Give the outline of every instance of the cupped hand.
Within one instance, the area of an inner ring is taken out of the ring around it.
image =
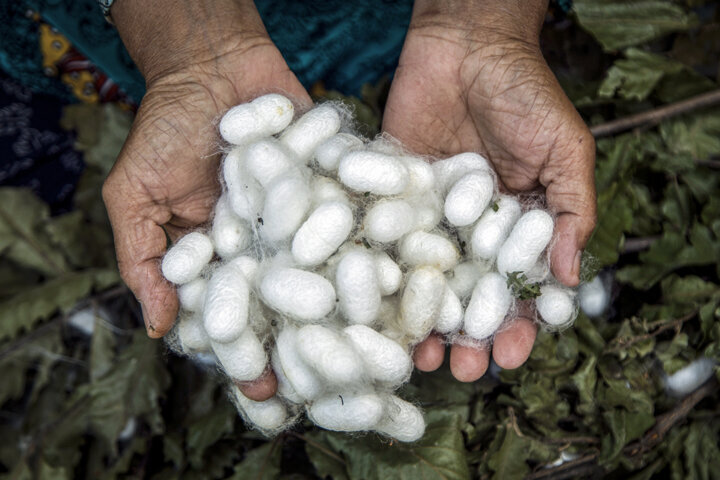
[[[563,91],[542,57],[535,35],[526,33],[534,27],[526,26],[516,35],[512,29],[479,27],[463,21],[442,21],[433,11],[431,15],[414,15],[390,92],[384,116],[383,129],[415,152],[441,157],[467,151],[478,151],[491,161],[498,174],[502,189],[514,193],[544,190],[548,207],[557,215],[550,267],[557,279],[568,286],[578,285],[581,253],[595,225],[595,193],[593,176],[595,149],[593,137]],[[515,368],[523,364],[530,354],[537,330],[531,309],[520,309],[518,316],[509,322],[507,327],[495,335],[492,350],[493,359],[501,368]],[[455,345],[451,348],[450,367],[455,377],[462,381],[474,381],[484,374],[488,366],[490,350]],[[432,335],[415,350],[415,364],[420,370],[429,371],[438,368],[443,361],[444,347],[441,337]]]

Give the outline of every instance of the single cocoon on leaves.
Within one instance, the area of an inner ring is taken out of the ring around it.
[[[207,287],[207,281],[203,278],[196,278],[196,279],[182,285],[177,288],[177,293],[180,304],[183,309],[192,312],[201,312],[204,304]]]
[[[187,353],[191,351],[208,351],[210,348],[210,339],[205,331],[203,326],[202,317],[198,314],[181,314],[177,326],[178,339],[183,351]]]
[[[419,266],[426,265],[435,267],[443,271],[453,268],[457,264],[459,257],[459,253],[457,249],[450,240],[440,235],[421,231],[416,231],[409,234],[402,239],[399,245],[399,253],[401,260],[410,265],[415,266]]]
[[[223,162],[223,177],[227,190],[227,200],[232,210],[241,218],[249,222],[254,222],[260,214],[262,210],[263,196],[260,186],[255,179],[248,174],[243,166],[243,152],[242,148],[238,147],[230,151],[225,158]]]
[[[535,209],[529,211],[522,215],[512,229],[508,237],[499,249],[497,259],[497,270],[503,275],[515,272],[525,273],[534,267],[538,259],[551,240],[554,226],[554,221],[548,213],[542,210]]]
[[[487,208],[474,227],[471,242],[472,253],[477,257],[489,260],[495,258],[499,249],[508,236],[513,226],[521,214],[521,207],[518,201],[509,196],[501,195],[496,202],[497,210],[491,208]]]
[[[284,426],[288,416],[287,408],[275,395],[267,400],[258,402],[245,397],[236,385],[232,385],[231,390],[235,400],[236,404],[242,412],[247,420],[261,430],[271,432],[279,429]]]
[[[495,187],[493,175],[487,170],[474,170],[461,177],[452,187],[446,197],[445,201],[444,212],[446,217],[451,224],[457,226],[467,226],[475,222],[480,216],[486,208],[493,196]]]
[[[569,289],[553,285],[543,285],[540,290],[540,296],[535,299],[537,311],[543,321],[553,326],[560,326],[565,325],[574,320],[576,313],[575,301],[574,300],[575,294]]]
[[[364,230],[368,238],[372,240],[385,243],[394,242],[413,229],[415,225],[415,213],[413,207],[404,200],[396,199],[382,200],[373,205],[366,214],[364,221]]]
[[[347,238],[353,226],[353,215],[351,210],[345,203],[335,202],[330,202],[319,205],[312,213],[295,234],[292,244],[292,254],[296,261],[302,266],[314,266],[323,262],[334,253]]]
[[[364,150],[351,152],[341,159],[338,174],[339,180],[350,189],[363,193],[368,192],[380,195],[393,195],[402,193],[408,183],[408,174],[407,169],[401,161],[396,158],[377,152]]]
[[[213,246],[211,240],[205,235],[199,232],[191,232],[178,240],[168,251],[164,257],[162,263],[162,273],[167,280],[175,284],[181,285],[189,282],[198,277],[203,268],[206,266],[213,256]]]
[[[374,257],[378,283],[380,290],[382,296],[390,295],[396,292],[400,287],[402,280],[402,272],[397,264],[383,251],[376,252]]]
[[[299,355],[297,347],[297,329],[288,325],[279,332],[276,338],[276,350],[277,354],[273,361],[273,367],[275,372],[278,377],[280,391],[284,395],[293,392],[302,399],[307,400],[313,399],[320,395],[323,389],[323,385],[318,377]],[[282,386],[281,377],[283,377],[292,388],[292,392]],[[292,400],[293,397],[288,397]]]
[[[287,174],[276,179],[268,188],[262,215],[262,221],[259,226],[261,234],[265,239],[271,242],[277,242],[285,240],[292,236],[301,225],[310,206],[311,194],[306,181],[300,176]]]
[[[289,171],[297,168],[296,163],[277,142],[265,139],[248,146],[244,153],[245,159],[245,170],[252,176],[266,189],[275,178]]]
[[[290,100],[279,94],[269,94],[257,98],[251,102],[233,107],[222,117],[219,126],[220,134],[227,142],[238,145],[246,143],[255,139],[276,134],[286,128],[292,120],[294,113],[294,107]]]
[[[312,156],[315,150],[320,144],[334,135],[338,132],[341,126],[341,119],[340,114],[334,106],[326,104],[314,108],[306,113],[292,125],[285,130],[280,138],[280,142],[291,152],[296,155],[302,163],[307,163]]]
[[[344,254],[338,264],[335,277],[335,281],[340,310],[350,324],[360,324],[367,325],[373,323],[377,318],[379,311],[381,299],[381,293],[376,270],[375,258],[369,251],[355,249]]]
[[[242,270],[237,264],[231,262],[215,270],[208,283],[203,312],[204,327],[209,336],[214,342],[227,343],[231,342],[239,337],[247,325],[249,309],[249,299],[250,291],[248,283]]]
[[[215,212],[211,234],[215,250],[220,257],[225,258],[233,257],[249,246],[252,240],[252,233],[244,221],[236,215],[231,208],[227,196],[223,194],[218,201],[215,208]]]
[[[382,397],[385,402],[384,414],[382,418],[374,428],[377,432],[382,433],[402,442],[413,442],[420,439],[423,435],[425,431],[425,423],[422,414],[418,408],[394,395],[386,395]]]
[[[394,386],[399,385],[409,378],[412,368],[412,361],[409,355],[401,345],[369,327],[362,325],[352,325],[344,329],[345,334],[364,362],[367,372],[372,379]]]
[[[349,151],[359,148],[363,146],[363,141],[359,138],[353,135],[345,133],[339,133],[326,140],[318,146],[315,152],[315,158],[321,168],[327,171],[334,172],[338,168],[341,158]]]
[[[328,328],[318,325],[308,325],[298,330],[296,340],[297,351],[308,366],[312,367],[315,372],[333,385],[342,384],[355,384],[363,378],[363,363],[361,358],[339,334]]]
[[[610,298],[610,293],[603,280],[599,274],[591,281],[580,286],[578,294],[579,298],[580,307],[587,316],[592,318],[602,315],[608,307]]]
[[[461,303],[458,297],[450,287],[446,286],[442,301],[438,313],[435,328],[438,332],[445,334],[459,330],[462,324],[464,311]]]
[[[512,297],[511,292],[507,285],[507,279],[493,271],[482,276],[474,289],[469,303],[466,309],[464,319],[464,329],[466,334],[476,339],[480,340],[490,337],[498,328],[507,314],[512,304]]]
[[[436,322],[436,317],[445,294],[445,279],[443,275],[438,269],[426,266],[414,270],[409,276],[401,298],[400,313],[401,325],[408,337],[414,340],[420,340],[430,333]]]
[[[446,159],[437,161],[431,165],[435,174],[437,187],[443,192],[446,192],[464,175],[474,170],[484,170],[492,173],[492,169],[486,159],[480,155],[472,152],[465,152]]]
[[[312,403],[308,409],[308,415],[313,422],[322,428],[335,431],[345,431],[349,432],[370,430],[381,420],[384,410],[383,400],[376,393],[350,393],[338,392],[319,398]]]
[[[238,381],[249,381],[257,379],[264,372],[267,362],[267,356],[262,345],[252,330],[248,328],[244,330],[240,336],[232,342],[228,343],[211,342],[212,348],[219,361],[222,365],[226,373],[232,378]]]
[[[260,291],[265,302],[268,306],[282,313],[302,321],[314,321],[323,318],[334,309],[336,297],[335,290],[330,282],[319,274],[292,268],[277,268],[269,271],[260,281]]]

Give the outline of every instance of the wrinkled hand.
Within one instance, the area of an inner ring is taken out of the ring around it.
[[[310,103],[309,97],[267,35],[259,34],[239,39],[227,37],[210,54],[194,52],[175,64],[163,63],[161,69],[151,70],[146,63],[139,64],[147,80],[148,88],[129,135],[116,163],[104,185],[103,195],[113,229],[120,274],[140,302],[148,334],[152,337],[161,337],[171,329],[178,312],[178,300],[174,286],[164,279],[160,270],[160,261],[166,250],[166,235],[172,240],[208,221],[220,189],[218,176],[219,142],[214,123],[222,113],[234,105],[245,102],[270,91],[282,92],[302,105]],[[250,397],[266,397],[274,392],[274,378],[264,391]]]
[[[550,257],[553,274],[565,285],[574,286],[579,282],[580,255],[595,224],[595,193],[593,176],[595,149],[592,136],[544,61],[534,34],[526,34],[532,27],[525,26],[521,35],[506,29],[469,26],[461,20],[445,21],[434,12],[429,15],[419,15],[416,9],[387,102],[383,129],[414,151],[442,157],[466,151],[478,151],[491,161],[505,190],[514,193],[544,188],[548,207],[557,214],[554,248]],[[523,364],[531,352],[537,328],[531,319],[532,312],[525,310],[504,330],[496,334],[492,350],[493,358],[501,368],[515,368]],[[483,375],[489,364],[489,351],[456,345],[451,348],[450,367],[455,377],[462,381],[473,381]],[[421,370],[429,371],[438,368],[443,360],[444,345],[434,334],[416,348],[415,365]]]

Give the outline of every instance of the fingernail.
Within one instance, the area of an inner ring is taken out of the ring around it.
[[[146,329],[149,333],[154,332],[155,330],[150,320],[145,307],[141,302],[140,307],[141,305],[141,311],[144,323],[145,323]]]
[[[580,271],[582,252],[583,251],[578,250],[575,255],[572,272],[574,277],[579,277]]]

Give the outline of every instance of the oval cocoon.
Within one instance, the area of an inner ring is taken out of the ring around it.
[[[165,278],[172,283],[180,285],[187,283],[196,278],[211,259],[213,254],[213,246],[211,240],[205,235],[199,232],[191,232],[178,240],[168,251],[164,257],[162,263],[162,272]]]
[[[400,241],[399,248],[399,254],[401,259],[406,263],[413,266],[420,266],[425,265],[432,266],[444,271],[454,267],[457,263],[460,255],[455,245],[446,238],[436,234],[421,231],[417,231],[409,234]]]
[[[450,223],[456,226],[466,226],[475,222],[483,212],[492,198],[495,188],[493,176],[486,170],[474,170],[460,178],[452,187],[446,197],[444,211],[446,217]]]
[[[315,176],[312,180],[312,199],[313,205],[318,205],[329,202],[337,202],[344,203],[351,207],[348,196],[339,183],[332,179],[322,176]]]
[[[536,209],[529,211],[522,215],[512,229],[508,237],[499,249],[497,259],[497,269],[503,275],[515,272],[525,273],[532,269],[552,238],[554,222],[551,216],[546,211]]]
[[[273,135],[285,129],[293,119],[294,109],[292,102],[284,96],[277,94],[269,94],[257,98],[251,102],[232,107],[222,118],[219,125],[220,134],[227,142],[238,145],[248,142],[260,137]]]
[[[369,252],[361,250],[351,250],[342,257],[338,264],[335,277],[336,288],[341,312],[350,324],[362,324],[367,325],[373,323],[377,318],[379,311],[381,299],[381,294],[377,276],[374,256]]]
[[[229,258],[235,256],[250,245],[252,238],[252,233],[245,222],[234,213],[229,204],[228,197],[223,194],[216,205],[215,212],[211,234],[215,250],[220,257],[225,258]]]
[[[464,298],[470,295],[480,277],[487,271],[472,262],[463,262],[454,267],[452,271],[448,272],[448,276],[447,281],[448,285],[455,293],[460,298]]]
[[[466,334],[476,339],[480,340],[490,337],[502,323],[512,304],[512,296],[504,277],[494,272],[490,272],[481,277],[473,291],[472,296],[465,312],[464,323],[464,329]]]
[[[290,158],[280,145],[273,141],[269,140],[261,140],[248,146],[245,152],[245,168],[247,172],[257,180],[259,184],[266,188],[275,179],[281,175],[289,171],[297,168],[294,160]]]
[[[364,220],[364,229],[367,237],[372,240],[385,243],[394,242],[413,229],[415,222],[415,213],[413,207],[404,200],[394,199],[392,200],[382,200],[376,203],[367,213]]]
[[[445,279],[443,275],[438,269],[431,267],[421,267],[412,272],[409,276],[402,296],[400,308],[401,326],[408,336],[414,340],[420,340],[430,333],[436,322],[436,317],[445,293]]]
[[[610,300],[610,294],[609,290],[605,285],[601,277],[598,275],[591,281],[580,286],[578,294],[581,310],[590,318],[601,316],[607,308]]]
[[[207,281],[203,278],[196,278],[196,279],[178,287],[177,289],[177,293],[180,304],[183,309],[192,312],[201,312],[204,304],[207,287]]]
[[[208,351],[210,348],[210,340],[204,329],[201,316],[197,315],[181,315],[177,325],[178,340],[184,352],[197,351]]]
[[[372,379],[392,385],[399,385],[408,379],[412,370],[412,359],[402,346],[369,327],[362,325],[354,325],[345,328],[344,333],[354,348],[363,360],[367,372]]]
[[[334,289],[331,283],[320,275],[307,271],[291,268],[280,268],[269,271],[261,280],[260,289],[263,299],[268,306],[282,313],[302,321],[314,321],[323,318],[333,310],[336,298]]]
[[[286,175],[276,179],[268,189],[262,216],[262,222],[259,228],[263,238],[271,242],[278,242],[289,239],[301,225],[310,206],[311,196],[309,189],[304,179],[295,175]]]
[[[249,381],[257,379],[264,372],[267,362],[267,356],[261,343],[251,329],[245,329],[239,337],[230,343],[219,343],[211,340],[212,348],[219,361],[222,365],[226,373],[232,378],[238,381]]]
[[[276,340],[277,365],[273,365],[276,375],[278,376],[279,388],[283,385],[280,379],[284,377],[292,388],[292,392],[288,392],[287,388],[280,391],[285,395],[293,392],[302,399],[310,400],[319,396],[323,389],[323,387],[318,377],[299,355],[297,348],[297,329],[288,325],[278,333]]]
[[[500,247],[506,239],[516,221],[517,221],[521,214],[521,207],[518,201],[511,197],[502,194],[497,201],[497,212],[489,207],[482,215],[473,230],[471,244],[473,255],[487,260],[494,259]]]
[[[308,409],[308,415],[313,422],[322,428],[335,431],[362,431],[371,429],[379,422],[383,415],[384,406],[380,397],[374,393],[362,393],[356,394],[343,392],[318,398]]]
[[[435,328],[438,332],[445,334],[459,330],[463,321],[464,312],[460,300],[450,287],[446,286],[442,301],[439,309],[437,321]]]
[[[540,296],[535,299],[537,310],[543,321],[553,326],[560,326],[568,324],[575,319],[577,312],[574,299],[575,296],[573,292],[567,289],[552,285],[543,285],[540,290]]]
[[[474,170],[480,170],[493,171],[488,161],[479,154],[471,152],[465,152],[443,160],[436,161],[431,165],[435,174],[436,184],[442,192],[446,192],[464,175]]]
[[[359,148],[363,146],[363,141],[359,138],[353,135],[345,133],[338,133],[319,145],[315,152],[315,157],[318,164],[322,169],[333,172],[337,170],[340,160],[344,154],[353,149]]]
[[[383,251],[375,252],[375,260],[376,272],[381,295],[384,296],[394,294],[399,288],[402,281],[402,272],[397,264]]]
[[[410,195],[419,195],[435,188],[435,178],[433,170],[430,164],[422,158],[405,156],[400,158],[408,172],[409,179],[405,190],[405,194]]]
[[[382,398],[385,400],[385,412],[379,423],[375,426],[375,430],[403,442],[413,442],[419,440],[424,435],[425,429],[425,423],[422,414],[418,408],[394,395],[387,395]]]
[[[341,118],[337,109],[333,105],[325,104],[314,108],[306,113],[292,125],[284,131],[280,138],[280,142],[303,163],[307,163],[312,156],[315,150],[320,144],[334,135],[338,132],[341,126]]]
[[[302,266],[312,266],[320,264],[332,255],[347,238],[353,226],[353,215],[351,210],[346,204],[338,202],[330,202],[319,205],[303,224],[295,235],[292,244],[292,254],[296,261]]]
[[[258,402],[245,397],[236,385],[232,385],[231,389],[238,408],[243,413],[246,420],[261,430],[271,432],[279,429],[284,426],[289,414],[284,404],[275,396],[267,400]]]
[[[242,165],[244,155],[242,148],[236,148],[228,153],[223,162],[223,177],[227,190],[227,199],[228,203],[237,216],[249,222],[254,222],[262,211],[263,197],[260,187],[256,180],[249,175],[245,170]]]
[[[248,283],[241,269],[231,262],[217,269],[208,283],[206,296],[203,311],[203,317],[204,327],[209,336],[213,341],[221,343],[229,343],[238,338],[245,329],[247,324],[249,308],[249,296],[250,292]]]
[[[339,180],[350,189],[360,192],[368,192],[380,195],[393,195],[402,193],[408,182],[408,171],[402,162],[395,158],[381,153],[369,151],[353,151],[342,158],[338,172]]]
[[[298,330],[296,340],[297,350],[301,358],[323,378],[332,384],[353,384],[359,382],[363,375],[363,361],[344,339],[334,331],[319,325],[308,325]]]

